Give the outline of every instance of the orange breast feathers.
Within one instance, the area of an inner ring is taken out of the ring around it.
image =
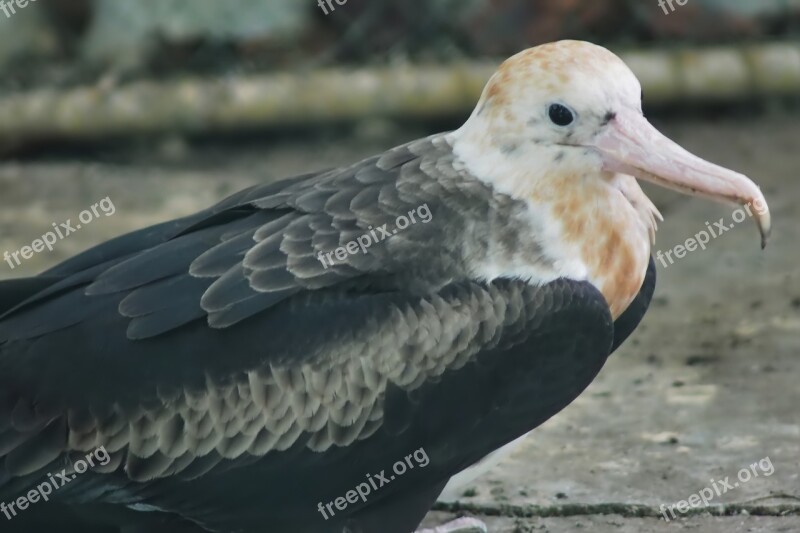
[[[596,189],[587,195],[586,188],[561,187],[559,197],[552,202],[552,216],[560,223],[564,243],[571,249],[576,250],[587,270],[587,279],[599,289],[605,298],[615,319],[624,312],[638,293],[644,280],[650,256],[650,247],[656,231],[656,219],[662,216],[645,195],[634,178],[617,174],[610,180],[598,180]]]

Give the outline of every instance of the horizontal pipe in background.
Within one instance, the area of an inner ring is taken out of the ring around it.
[[[274,73],[214,78],[189,78],[163,81],[146,80],[115,87],[99,85],[65,89],[39,89],[23,93],[0,95],[0,142],[15,144],[40,138],[95,139],[110,136],[146,134],[164,132],[195,133],[277,127],[284,125],[309,125],[333,121],[352,121],[372,117],[426,119],[466,114],[473,108],[484,85],[499,63],[482,61],[436,66],[412,65],[356,69],[327,69],[298,73]],[[619,53],[642,81],[648,105],[701,100],[730,101],[786,95],[800,95],[800,43],[778,43],[693,49],[630,51]]]

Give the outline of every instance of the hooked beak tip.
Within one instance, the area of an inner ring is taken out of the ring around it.
[[[685,194],[704,197],[724,203],[733,203],[746,206],[748,213],[756,219],[761,237],[761,248],[765,248],[771,233],[771,219],[768,206],[762,192],[756,184],[746,176],[706,161],[690,153],[660,133],[639,113],[631,111],[618,112],[615,118],[597,138],[592,147],[600,151],[604,161],[604,170],[630,175]]]
[[[759,219],[759,228],[761,236],[761,249],[764,250],[770,237],[772,232],[771,221],[769,213],[766,213],[763,218]]]

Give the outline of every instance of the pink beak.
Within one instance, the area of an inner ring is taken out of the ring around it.
[[[771,220],[768,205],[758,186],[744,175],[708,162],[692,154],[662,134],[638,112],[629,109],[619,113],[607,124],[606,128],[596,139],[593,145],[602,155],[604,162],[604,170],[629,175],[687,194],[705,197],[717,201],[751,206],[760,230],[762,247],[765,247],[771,230]]]

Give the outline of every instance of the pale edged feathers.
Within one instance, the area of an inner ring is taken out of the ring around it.
[[[488,242],[505,223],[490,212],[501,204],[513,216],[514,202],[494,194],[459,171],[442,135],[409,144],[345,169],[245,191],[199,215],[132,234],[128,247],[116,239],[49,272],[58,280],[8,312],[0,322],[0,450],[6,473],[0,480],[0,497],[33,480],[46,469],[66,464],[102,444],[112,459],[62,495],[102,493],[107,501],[151,504],[211,523],[224,517],[203,514],[225,507],[225,498],[202,512],[172,491],[183,482],[207,483],[249,464],[279,474],[323,464],[332,469],[379,447],[369,468],[428,438],[441,463],[431,475],[442,479],[555,413],[581,391],[605,360],[611,341],[611,321],[601,295],[587,283],[560,281],[540,288],[519,280],[469,281],[467,260],[485,254]],[[428,202],[436,223],[414,225],[385,243],[326,270],[313,253],[341,243]],[[462,431],[441,395],[449,387],[465,397],[464,407],[479,425],[499,423],[465,450],[449,449],[447,432]],[[587,357],[593,362],[575,374],[556,347],[572,358]],[[523,409],[499,420],[488,414],[514,401]],[[512,231],[499,240],[511,250],[526,236]],[[585,327],[576,338],[563,334],[581,322]],[[535,389],[546,373],[549,388]],[[496,222],[485,229],[473,220]],[[553,394],[539,404],[545,389]]]

